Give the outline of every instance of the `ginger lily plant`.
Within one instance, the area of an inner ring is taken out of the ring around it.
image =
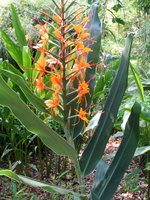
[[[96,3],[92,3],[88,17],[82,18],[83,11],[79,7],[76,11],[71,11],[71,7],[76,5],[76,1],[61,0],[57,2],[53,0],[55,6],[58,11],[50,9],[50,14],[40,11],[50,19],[36,25],[36,31],[40,35],[37,44],[29,41],[29,45],[38,52],[32,63],[30,50],[26,45],[25,35],[13,5],[12,6],[12,16],[17,38],[20,48],[1,30],[2,38],[9,52],[24,72],[23,75],[7,63],[1,64],[0,73],[0,104],[9,107],[14,114],[29,131],[39,136],[44,144],[58,154],[67,156],[72,160],[80,186],[80,193],[76,193],[72,191],[16,174],[9,170],[1,170],[0,175],[5,175],[19,181],[36,187],[40,187],[50,192],[73,195],[75,199],[81,199],[106,200],[111,199],[120,181],[132,158],[137,145],[139,132],[138,126],[140,111],[140,105],[136,102],[132,109],[131,114],[128,120],[122,142],[114,159],[108,169],[104,167],[105,165],[101,159],[110,135],[116,115],[127,85],[128,70],[130,53],[133,36],[129,35],[127,39],[126,46],[122,55],[119,68],[97,126],[90,140],[81,156],[77,155],[77,150],[75,146],[75,140],[85,128],[89,122],[88,116],[91,115],[90,111],[90,107],[92,103],[92,96],[95,85],[96,64],[98,63],[101,35],[101,22],[98,16],[98,9]],[[27,105],[29,102],[38,110],[47,115],[51,115],[52,118],[60,123],[64,129],[65,136],[63,137],[57,134],[38,117]],[[96,167],[98,172],[96,173],[94,182],[90,194],[86,194],[86,187],[84,183],[84,177],[90,174]],[[20,98],[7,83],[5,77],[7,77],[22,90],[23,94],[19,92]],[[22,36],[22,41],[19,36]]]

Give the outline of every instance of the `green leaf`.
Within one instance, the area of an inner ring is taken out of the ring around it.
[[[0,174],[1,176],[3,175],[8,177],[18,182],[23,183],[30,186],[35,187],[41,188],[42,189],[51,193],[58,193],[62,195],[64,195],[69,194],[74,196],[75,197],[79,197],[77,198],[84,197],[82,198],[86,197],[85,195],[77,193],[67,189],[60,187],[47,183],[45,183],[41,181],[37,180],[24,176],[15,174],[15,173],[10,170],[0,170]]]
[[[125,21],[120,18],[116,17],[113,17],[112,20],[113,23],[117,23],[123,25],[127,24],[125,22]]]
[[[32,65],[31,54],[30,50],[28,46],[24,46],[22,52],[23,66],[27,67],[26,68],[22,68],[22,69],[25,73],[29,81],[30,79],[31,81],[32,75],[32,70],[28,68],[32,68]]]
[[[14,73],[15,74],[19,75],[19,76],[23,77],[23,75],[20,71],[20,70],[16,68],[11,64],[10,64],[6,61],[2,61],[4,62],[0,63],[0,69],[5,69]]]
[[[107,171],[109,166],[105,161],[101,159],[97,165],[96,168],[96,172],[94,177],[94,181],[92,186],[92,190],[93,190],[98,186],[99,182],[101,182],[104,178],[105,175]]]
[[[150,146],[144,146],[136,148],[136,150],[134,156],[137,156],[142,155],[149,151],[150,151]]]
[[[150,113],[142,111],[141,114],[140,118],[141,116],[141,120],[142,119],[149,123],[150,123]]]
[[[83,134],[90,130],[93,130],[98,124],[99,119],[101,115],[101,113],[96,113],[92,119],[91,119],[83,133]]]
[[[46,106],[43,100],[38,97],[27,87],[25,82],[23,78],[16,74],[15,74],[12,72],[5,70],[1,70],[0,68],[0,73],[2,72],[4,75],[10,78],[12,82],[13,82],[20,87],[20,88],[25,95],[26,97],[32,104],[34,106],[35,106],[39,111],[44,112],[50,113],[46,110]]]
[[[104,108],[103,112],[104,112],[101,116],[97,127],[88,145],[84,151],[81,157],[80,162],[81,172],[82,170],[83,175],[88,175],[95,167],[102,156],[107,143],[109,138],[111,134],[112,127],[116,117],[121,101],[127,86],[128,71],[130,54],[132,41],[133,41],[133,35],[130,34],[127,39],[126,46],[123,52],[118,72],[115,79],[113,83]]]
[[[2,37],[2,39],[7,49],[11,56],[17,63],[21,68],[23,64],[22,59],[22,53],[19,47],[9,38],[5,32],[0,29],[0,33]]]
[[[149,170],[150,172],[150,162],[149,162],[147,163],[146,164],[146,168],[143,170]]]
[[[103,76],[101,74],[96,84],[94,92],[94,95],[99,92],[102,91],[105,85],[105,81]]]
[[[117,188],[121,180],[131,161],[138,143],[139,133],[139,119],[141,108],[140,104],[136,103],[135,103],[133,107],[125,129],[124,136],[120,146],[115,156],[115,157],[107,171],[102,181],[100,180],[99,185],[98,183],[97,187],[92,190],[92,195],[95,194],[98,196],[98,200],[111,200],[113,196],[113,195]]]
[[[149,123],[150,123],[150,113],[143,111],[141,111],[140,118],[144,120]],[[128,108],[123,109],[126,111],[130,112],[132,111]]]
[[[144,90],[142,84],[140,80],[140,78],[137,73],[132,64],[130,63],[131,70],[133,74],[134,78],[138,88],[140,96],[142,101],[144,102]]]
[[[123,6],[119,3],[115,4],[112,8],[114,11],[118,12],[122,7]]]
[[[11,11],[12,19],[13,27],[14,27],[17,40],[21,48],[23,48],[23,46],[27,46],[27,43],[24,30],[22,26],[21,25],[20,21],[14,6],[15,5],[11,4]]]
[[[76,153],[74,149],[60,136],[50,128],[40,119],[35,115],[19,97],[5,82],[0,75],[0,103],[1,105],[9,107],[13,113],[21,122],[26,128],[29,131],[39,136],[43,143],[48,147],[58,154],[61,155],[65,155],[76,161]]]

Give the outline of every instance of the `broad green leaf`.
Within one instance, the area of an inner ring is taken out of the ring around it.
[[[24,30],[22,26],[21,25],[20,21],[14,6],[15,5],[11,4],[11,11],[12,19],[13,27],[14,27],[17,40],[21,48],[23,48],[23,46],[27,46],[27,43]]]
[[[142,155],[149,151],[150,151],[150,146],[144,146],[136,148],[136,150],[134,156],[137,156]]]
[[[4,106],[9,107],[13,113],[21,122],[26,128],[26,129],[35,134],[38,135],[44,144],[55,152],[60,155],[65,155],[76,161],[76,153],[74,149],[60,136],[50,128],[40,119],[35,115],[19,97],[6,83],[2,78],[0,75],[0,104]]]
[[[38,188],[42,189],[51,193],[57,193],[63,195],[69,194],[74,196],[75,197],[81,198],[85,198],[86,196],[82,194],[77,193],[67,189],[60,187],[47,183],[42,182],[42,181],[31,178],[24,176],[16,174],[13,171],[9,170],[0,170],[0,175],[6,176],[18,182],[23,183],[30,186],[34,187],[38,187]]]
[[[119,69],[116,76],[111,88],[107,99],[105,105],[103,112],[104,112],[101,116],[97,127],[88,145],[81,156],[80,163],[81,170],[84,176],[88,175],[95,167],[102,156],[107,143],[109,138],[111,134],[112,127],[114,122],[123,96],[127,86],[128,71],[130,54],[132,41],[134,36],[130,34],[127,39],[126,46],[124,50],[122,55],[120,64]]]
[[[95,86],[96,65],[97,64],[99,60],[101,41],[102,27],[102,23],[98,15],[98,6],[95,2],[94,4],[92,4],[89,12],[90,20],[86,25],[85,28],[87,28],[87,32],[90,33],[90,38],[92,38],[92,40],[86,43],[87,46],[92,49],[92,52],[88,53],[87,58],[87,62],[91,64],[92,66],[92,68],[91,69],[87,68],[85,73],[86,73],[85,77],[87,82],[89,81],[90,96],[89,93],[86,97],[87,103],[88,106],[86,107],[90,106],[91,102],[91,97],[92,97]],[[82,130],[84,125],[83,121],[79,121],[81,122],[79,123],[74,127],[73,138],[75,138],[79,135]],[[72,110],[77,107],[77,103],[75,101],[74,103],[71,110]],[[70,123],[73,124],[77,123],[74,121]],[[74,115],[74,113],[71,114]],[[77,118],[76,120],[78,120]]]
[[[150,123],[150,113],[142,111],[141,114],[141,119],[145,120],[146,122]]]
[[[142,155],[148,152],[149,150],[150,152],[150,146],[144,146],[140,147],[137,147],[135,153],[134,152],[134,157]],[[114,158],[117,152],[118,151],[114,151],[114,152],[110,154],[107,156],[105,156],[105,159],[110,159]]]
[[[86,81],[88,81],[90,80],[89,86],[91,95],[92,95],[95,87],[95,78],[94,78],[96,74],[96,64],[98,63],[100,54],[101,41],[102,29],[102,23],[98,15],[98,5],[95,3],[93,3],[91,7],[89,12],[90,20],[86,25],[85,28],[87,28],[87,32],[90,33],[90,38],[92,38],[92,41],[88,40],[90,41],[85,45],[89,46],[92,50],[92,52],[89,52],[87,56],[87,62],[94,65],[93,67],[92,65],[92,69],[87,68],[86,71]],[[94,39],[94,43],[93,41]]]
[[[19,76],[23,77],[23,75],[20,71],[20,70],[16,68],[11,64],[10,64],[6,61],[2,61],[4,62],[0,63],[0,69],[5,69],[14,73],[15,74],[19,75]]]
[[[6,47],[6,48],[10,54],[12,58],[16,61],[19,66],[22,67],[23,64],[22,59],[22,53],[19,47],[9,38],[5,32],[0,29],[0,33],[2,37],[2,39]]]
[[[144,101],[144,90],[142,84],[140,80],[140,78],[137,73],[135,69],[134,68],[130,62],[130,64],[131,70],[133,74],[134,78],[138,88],[140,96],[142,101]]]
[[[46,106],[43,100],[38,97],[27,87],[25,82],[23,78],[16,74],[15,74],[12,72],[5,70],[1,70],[0,68],[0,73],[2,73],[6,76],[10,78],[12,82],[13,82],[20,87],[20,88],[25,95],[26,97],[32,104],[34,106],[35,106],[39,111],[44,112],[50,113],[46,110]]]
[[[94,95],[99,92],[103,90],[105,83],[104,78],[101,74],[96,84],[94,92]]]
[[[94,177],[94,181],[92,187],[93,191],[98,185],[100,181],[101,182],[103,179],[107,171],[109,166],[108,163],[105,162],[105,161],[101,159],[97,165],[96,168],[96,172]]]
[[[22,68],[22,69],[25,73],[29,81],[30,80],[32,79],[32,69],[31,71],[32,65],[31,54],[30,50],[28,46],[24,46],[22,50],[22,54],[23,66],[27,67],[26,68]]]
[[[150,123],[150,113],[143,111],[141,111],[140,118],[144,120],[149,123]],[[126,108],[123,110],[130,112],[131,112],[131,110],[127,108]]]
[[[132,109],[128,122],[127,122],[125,130],[123,139],[119,148],[115,156],[115,157],[107,171],[102,181],[100,180],[99,185],[98,183],[97,187],[92,190],[92,194],[96,194],[98,196],[98,200],[111,200],[113,196],[113,195],[117,188],[121,180],[131,161],[135,151],[138,143],[139,133],[139,120],[141,108],[140,104],[136,103],[135,103],[132,108]]]

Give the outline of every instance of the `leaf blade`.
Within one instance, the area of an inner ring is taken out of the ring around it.
[[[126,46],[122,55],[122,56],[118,72],[115,79],[113,83],[104,108],[104,112],[101,116],[99,122],[99,123],[89,143],[83,153],[80,160],[80,165],[83,175],[88,175],[95,167],[101,157],[102,157],[105,147],[110,136],[110,133],[119,107],[126,88],[127,86],[127,79],[129,63],[130,54],[132,41],[133,41],[133,35],[130,34],[128,38],[127,39]]]
[[[23,48],[23,46],[27,46],[27,43],[24,30],[22,26],[21,25],[20,21],[15,8],[13,4],[11,4],[11,11],[13,26],[15,28],[15,32],[17,40],[21,48]]]
[[[0,29],[0,33],[2,37],[2,39],[7,49],[11,56],[17,63],[21,68],[23,63],[22,60],[22,53],[20,49],[8,36],[4,31]]]
[[[70,157],[71,159],[76,161],[76,153],[72,146],[71,146],[60,136],[49,127],[31,111],[27,106],[19,97],[5,82],[0,75],[0,104],[4,106],[9,107],[13,113],[29,131],[39,136],[43,143],[48,147],[58,154],[61,155],[65,155]]]
[[[20,175],[17,174],[10,170],[0,170],[0,176],[6,176],[18,182],[23,183],[30,186],[34,187],[38,187],[49,192],[54,193],[58,193],[62,195],[70,194],[76,197],[85,197],[85,195],[77,193],[67,189],[60,187],[47,183],[41,182],[43,181],[38,180],[28,177]]]
[[[108,200],[112,199],[112,197],[125,172],[129,165],[131,161],[135,151],[138,143],[139,133],[139,120],[141,109],[141,108],[140,104],[136,103],[132,106],[132,110],[130,116],[126,125],[124,136],[120,146],[115,157],[102,181],[100,181],[98,185],[92,192],[98,195],[98,199],[101,200]]]

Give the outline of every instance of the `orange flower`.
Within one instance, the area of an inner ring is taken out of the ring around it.
[[[43,77],[38,77],[40,78],[36,79],[36,88],[37,92],[38,92],[46,88],[46,87],[43,81]]]
[[[86,94],[89,93],[89,89],[88,84],[84,81],[82,82],[80,82],[78,88],[78,93],[79,91],[78,96],[81,97]]]
[[[82,32],[78,35],[78,38],[82,39],[86,38],[90,36],[90,33]]]
[[[73,27],[77,34],[78,34],[85,31],[86,29],[79,25],[74,25],[73,23]]]
[[[53,99],[46,100],[45,103],[48,108],[46,109],[51,109],[51,114],[54,115],[52,114],[57,115],[58,113],[58,107],[60,107],[63,111],[63,108],[60,104],[60,96],[58,92],[57,91],[53,93],[52,98]]]
[[[76,48],[79,53],[80,51],[80,55],[83,54],[84,54],[88,53],[92,51],[90,48],[84,46],[83,41],[79,40],[77,40],[76,43]]]
[[[57,14],[54,15],[54,20],[60,24],[62,23],[62,21],[61,17]]]
[[[50,80],[52,84],[52,88],[55,89],[59,90],[62,89],[62,74],[57,73],[56,75],[54,74],[51,75]]]
[[[54,34],[58,40],[62,42],[63,40],[63,36],[61,34],[59,29],[56,29],[54,32]]]
[[[35,27],[39,29],[39,30],[43,32],[48,33],[48,31],[46,27],[46,24],[43,25],[37,24]]]
[[[73,70],[77,72],[81,72],[86,68],[90,68],[90,64],[86,62],[85,61],[84,57],[80,57],[82,58],[80,60],[76,59],[75,58],[76,68]]]
[[[33,48],[41,52],[44,52],[46,50],[43,48],[43,44],[40,44],[38,43],[34,46],[32,46]]]
[[[89,113],[88,113],[81,108],[80,108],[79,112],[76,108],[75,111],[78,112],[78,117],[86,123],[90,122],[89,121],[86,116],[87,115],[89,115]]]
[[[80,82],[77,90],[78,92],[78,99],[79,97],[78,101],[79,105],[84,99],[87,105],[85,94],[89,93],[89,89],[88,84],[84,81],[82,82]]]
[[[46,59],[47,61],[47,57],[44,56],[44,52],[43,54],[42,52],[38,60],[35,64],[35,68],[39,70],[41,72],[45,72],[45,67],[47,66]]]
[[[82,23],[81,21],[82,26],[86,24],[86,23],[90,21],[89,17],[85,17],[82,21]]]

